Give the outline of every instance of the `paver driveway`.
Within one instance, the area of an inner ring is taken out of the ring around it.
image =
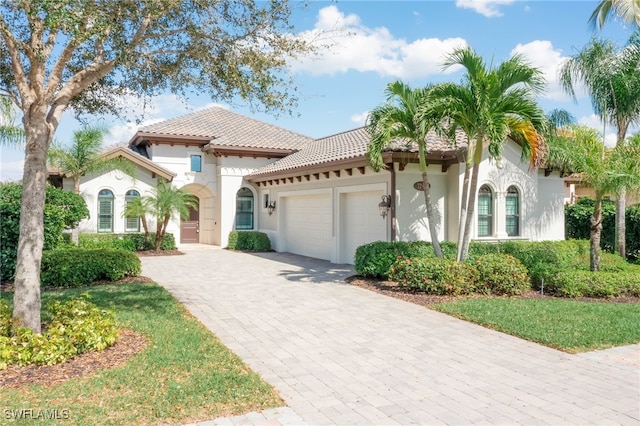
[[[282,253],[248,254],[210,248],[188,250],[184,256],[142,258],[143,273],[165,287],[230,348],[278,390],[300,423],[341,425],[404,424],[640,424],[640,372],[637,367],[605,362],[564,353],[464,322],[424,308],[342,283],[344,278],[353,274],[352,267]]]

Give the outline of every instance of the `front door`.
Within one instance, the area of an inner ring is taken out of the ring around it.
[[[180,243],[199,243],[199,206],[197,203],[194,207],[189,209],[189,216],[187,220],[182,220],[181,222]]]

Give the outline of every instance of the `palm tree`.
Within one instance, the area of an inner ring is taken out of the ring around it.
[[[172,216],[177,213],[183,219],[188,218],[190,208],[194,208],[197,204],[197,199],[192,195],[182,189],[176,188],[166,181],[161,179],[158,183],[156,190],[150,195],[141,200],[141,204],[144,208],[143,213],[139,215],[142,217],[146,214],[149,214],[156,218],[156,235],[154,245],[155,250],[159,250],[169,222]]]
[[[602,201],[604,196],[618,191],[620,187],[635,188],[640,187],[640,162],[636,159],[640,158],[640,138],[631,138],[627,141],[617,145],[614,149],[606,148],[597,131],[591,128],[583,126],[574,126],[561,138],[554,139],[550,145],[549,166],[571,170],[579,175],[583,183],[593,188],[595,193],[595,207],[591,218],[590,237],[590,269],[597,272],[600,267],[600,242],[602,230]]]
[[[593,40],[575,55],[569,58],[562,66],[560,70],[560,80],[564,90],[575,98],[574,83],[580,83],[585,86],[589,93],[594,111],[602,120],[606,124],[615,125],[617,136],[617,145],[624,143],[629,125],[640,121],[640,74],[638,70],[640,66],[640,31],[636,30],[629,40],[628,44],[622,49],[618,50],[613,42],[608,40]],[[616,208],[616,251],[625,258],[626,252],[625,240],[626,236],[625,214],[626,204],[626,188],[621,188],[618,194]]]
[[[528,158],[532,168],[538,166],[544,156],[546,144],[541,134],[546,122],[545,116],[534,100],[534,95],[543,89],[544,81],[541,71],[528,65],[522,56],[516,54],[496,68],[488,67],[482,58],[469,47],[456,49],[445,59],[444,68],[460,65],[467,71],[461,84],[444,83],[434,86],[429,93],[430,101],[422,104],[418,112],[417,121],[434,122],[434,117],[439,117],[439,122],[446,123],[446,130],[452,140],[460,129],[466,134],[468,140],[467,157],[461,207],[457,260],[461,261],[467,259],[471,225],[475,208],[479,170],[483,152],[486,147],[491,158],[500,159],[505,138],[510,137],[523,147],[522,158]]]
[[[146,215],[149,209],[146,204],[144,199],[140,197],[135,197],[130,201],[126,203],[125,208],[123,213],[123,217],[135,219],[140,218],[144,232],[145,239],[148,243],[149,239],[149,232],[148,223],[146,219]]]
[[[9,97],[0,94],[0,143],[4,145],[15,146],[19,146],[23,144],[25,140],[25,134],[23,129],[15,124],[16,117],[12,102]]]
[[[87,174],[101,173],[115,169],[119,169],[132,176],[135,174],[135,168],[131,162],[118,158],[105,160],[101,155],[101,150],[103,142],[103,137],[106,132],[103,128],[92,126],[85,126],[73,133],[73,140],[71,146],[63,147],[58,144],[51,147],[49,151],[48,158],[50,165],[59,169],[62,175],[70,176],[73,180],[74,185],[73,190],[76,194],[80,194],[80,179]],[[78,229],[75,227],[72,233],[73,242],[77,244],[78,240]]]
[[[385,167],[382,156],[383,151],[392,143],[400,141],[414,143],[418,146],[419,162],[419,168],[422,176],[423,190],[425,201],[427,220],[433,248],[437,257],[443,257],[438,237],[434,215],[434,211],[430,196],[430,185],[428,179],[426,156],[427,152],[426,139],[429,126],[420,125],[416,120],[417,109],[421,102],[426,101],[429,88],[419,89],[412,89],[400,80],[387,85],[386,91],[387,97],[387,102],[377,107],[370,112],[367,121],[371,140],[367,148],[367,157],[370,165],[376,172]]]
[[[588,21],[591,26],[598,29],[602,28],[607,20],[611,19],[613,12],[626,23],[636,27],[636,28],[640,26],[640,0],[601,0],[597,7],[594,10]]]

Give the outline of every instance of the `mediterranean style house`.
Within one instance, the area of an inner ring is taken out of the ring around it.
[[[226,246],[230,230],[255,230],[267,233],[275,250],[324,259],[337,263],[352,263],[358,245],[380,240],[430,240],[416,149],[410,145],[398,143],[383,154],[387,169],[376,172],[369,167],[365,155],[370,136],[363,127],[319,139],[314,139],[217,107],[213,107],[180,117],[140,128],[126,146],[117,146],[104,154],[110,157],[121,156],[134,162],[139,170],[134,178],[116,170],[97,176],[83,176],[80,188],[92,216],[81,224],[81,232],[140,232],[139,219],[125,219],[122,214],[127,201],[151,192],[159,179],[164,179],[196,196],[199,204],[185,221],[175,217],[169,228],[179,244],[199,243]],[[472,239],[490,241],[511,239],[540,240],[564,239],[564,181],[556,171],[530,169],[520,162],[520,146],[507,139],[500,162],[483,158]],[[454,148],[433,134],[428,137],[429,178],[440,240],[456,241],[464,167],[465,137],[460,137]],[[57,176],[63,188],[72,188],[71,179]]]

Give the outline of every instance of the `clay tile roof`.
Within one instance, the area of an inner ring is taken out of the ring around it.
[[[191,137],[210,139],[209,145],[213,147],[241,147],[275,149],[279,149],[295,151],[312,141],[312,138],[218,107],[210,107],[183,116],[157,123],[140,128],[138,133],[148,137],[156,133],[158,136]]]
[[[364,158],[370,138],[366,127],[359,128],[316,140],[304,146],[301,150],[253,172],[247,178],[254,178],[269,174],[287,171],[299,168],[330,163],[336,161],[360,158]],[[430,153],[455,153],[455,148],[452,144],[440,137],[434,132],[430,132],[427,136],[427,145]],[[408,141],[398,140],[389,146],[385,151],[390,152],[418,152],[418,146]],[[456,148],[463,148],[467,146],[467,139],[463,132],[459,132],[456,137]]]

